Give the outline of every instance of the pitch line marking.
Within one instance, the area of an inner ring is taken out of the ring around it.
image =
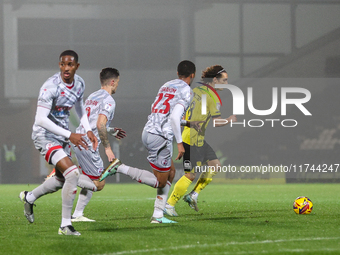
[[[186,245],[174,247],[158,248],[150,249],[136,250],[124,251],[112,253],[105,253],[105,255],[115,255],[130,254],[141,253],[158,252],[166,250],[170,250],[189,249],[203,247],[205,248],[222,246],[241,245],[250,245],[257,244],[276,243],[289,242],[310,241],[332,240],[340,239],[340,237],[317,237],[315,238],[311,238],[289,239],[267,240],[260,241],[242,242],[216,243],[218,244],[204,244]],[[294,249],[290,250],[284,250],[281,252],[295,252],[297,251]],[[247,253],[243,254],[251,254],[251,252]]]
[[[275,252],[276,254],[281,253],[287,254],[288,253],[295,253],[300,252],[298,253],[309,252],[329,252],[340,251],[340,249],[326,248],[323,248],[319,249],[286,249],[276,250]],[[249,251],[231,252],[214,252],[209,254],[219,254],[230,255],[228,254],[234,255],[253,254],[268,254],[268,253],[272,254],[273,253],[272,249],[271,251],[267,251],[264,250],[260,251]]]

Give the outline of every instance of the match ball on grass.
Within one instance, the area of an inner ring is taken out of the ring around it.
[[[313,208],[313,204],[311,200],[307,197],[303,196],[300,196],[296,198],[293,204],[293,209],[296,214],[310,214]]]

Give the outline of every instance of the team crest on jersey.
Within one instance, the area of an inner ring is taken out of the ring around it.
[[[110,110],[112,106],[112,105],[108,103],[106,104],[105,105],[104,109],[108,111],[110,111]]]
[[[47,145],[46,143],[46,149],[48,150],[52,148],[53,146],[53,144],[52,143],[48,143]]]
[[[216,103],[216,107],[218,111],[220,111],[221,105],[220,103]]]
[[[63,90],[61,93],[62,98],[63,97],[65,96],[65,92]]]

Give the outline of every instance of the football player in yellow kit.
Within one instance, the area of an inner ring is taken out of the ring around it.
[[[190,207],[197,211],[199,210],[197,206],[197,199],[200,192],[212,181],[212,177],[217,173],[215,170],[222,166],[214,151],[211,147],[205,140],[205,132],[210,120],[222,119],[221,117],[220,108],[222,104],[221,100],[215,88],[215,84],[228,84],[228,75],[225,69],[219,65],[215,65],[207,68],[202,72],[202,80],[201,85],[193,89],[194,95],[188,110],[186,111],[185,120],[190,121],[202,121],[201,128],[198,130],[192,127],[184,127],[182,134],[183,144],[185,149],[185,153],[183,157],[183,164],[185,173],[177,182],[172,193],[168,199],[164,212],[170,216],[178,216],[175,210],[175,205],[183,195],[184,201],[188,203]],[[201,166],[205,164],[208,165],[206,172],[202,172],[193,190],[188,194],[184,196],[189,186],[196,177],[195,166]],[[237,121],[236,116],[232,115],[223,121],[214,121],[215,127],[227,125],[228,123]],[[202,112],[202,104],[206,104],[206,112]]]

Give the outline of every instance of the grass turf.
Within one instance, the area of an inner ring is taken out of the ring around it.
[[[18,198],[20,191],[33,189],[37,185],[0,185],[0,254],[148,254],[314,254],[340,254],[339,194],[340,186],[336,184],[303,184],[263,185],[211,184],[199,196],[199,212],[195,212],[183,201],[179,202],[176,209],[180,217],[171,217],[179,222],[178,224],[149,224],[153,209],[155,189],[139,184],[108,184],[103,191],[94,194],[85,212],[85,216],[96,220],[96,222],[74,223],[74,227],[83,235],[79,236],[59,236],[57,232],[61,219],[61,191],[47,195],[37,200],[34,208],[35,222],[30,225],[23,214],[23,205]],[[292,208],[293,200],[300,195],[308,196],[315,205],[311,215],[296,215]]]

